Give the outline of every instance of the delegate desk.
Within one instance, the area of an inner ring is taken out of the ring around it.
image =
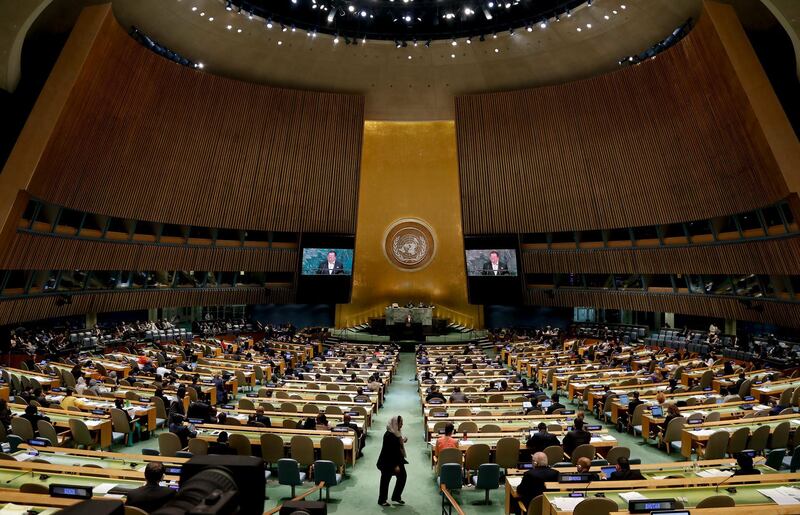
[[[11,375],[17,378],[25,377],[29,380],[35,380],[44,391],[54,387],[58,387],[60,384],[60,378],[55,375],[51,375],[43,373],[13,368],[6,368],[5,370]],[[31,384],[35,388],[37,387],[35,383]]]
[[[502,438],[518,438],[520,441],[520,449],[525,449],[525,445],[529,436],[529,432],[525,430],[524,434],[516,433],[467,433],[467,440],[462,439],[458,440],[458,449],[465,455],[469,447],[475,444],[485,444],[489,446],[490,452],[494,452],[498,441]],[[593,432],[590,443],[595,449],[595,453],[605,456],[611,448],[617,446],[617,441],[615,437],[607,433],[597,433]],[[431,458],[431,466],[434,466],[436,461],[433,450],[435,447],[438,434],[432,434],[428,441]],[[563,440],[564,432],[558,432],[554,431],[553,433],[558,439],[560,443]]]
[[[18,450],[11,454],[18,461],[27,461],[34,458],[42,459],[53,465],[79,466],[96,465],[102,468],[125,470],[134,470],[143,472],[148,462],[159,462],[179,465],[185,463],[189,458],[172,457],[122,453],[60,447],[35,447],[28,444],[21,444]],[[35,450],[37,454],[31,454],[30,450]]]
[[[270,418],[271,427],[283,427],[283,422],[287,420],[297,422],[298,418],[314,417],[317,413],[288,413],[280,411],[270,411],[264,410],[264,416]],[[223,405],[217,412],[224,412],[229,418],[236,418],[242,425],[246,425],[249,421],[249,417],[255,414],[256,410],[242,409],[234,409],[228,405]],[[368,429],[367,419],[369,418],[359,414],[353,414],[350,421],[363,431]],[[334,414],[324,413],[330,425],[334,426],[343,421],[344,414]]]
[[[293,414],[298,417],[303,416],[312,416],[317,413],[307,413],[302,410],[307,405],[314,405],[327,416],[326,409],[330,406],[338,408],[342,413],[353,412],[365,417],[368,426],[371,426],[371,419],[375,409],[371,403],[358,403],[349,401],[325,400],[284,399],[269,397],[253,397],[249,394],[245,397],[252,401],[255,406],[261,406],[267,411],[279,411],[285,414]]]
[[[500,432],[509,432],[520,433],[537,430],[539,423],[544,423],[550,426],[560,426],[559,431],[566,432],[573,424],[574,416],[560,415],[517,415],[483,415],[449,416],[445,417],[435,416],[425,416],[426,438],[430,438],[436,430],[437,423],[441,427],[449,423],[453,423],[457,433],[460,425],[465,422],[474,422],[480,429],[483,425],[490,424],[500,427]],[[587,427],[593,428],[588,430],[594,433],[608,433],[600,424],[586,424]]]
[[[213,424],[197,424],[197,437],[207,441],[216,441],[219,434],[223,431],[229,434],[241,434],[248,438],[253,448],[261,448],[261,435],[270,433],[276,434],[284,439],[284,447],[288,450],[291,446],[291,438],[295,436],[306,436],[310,438],[315,449],[320,449],[322,439],[326,437],[339,438],[343,444],[346,462],[354,466],[356,462],[358,451],[354,452],[354,439],[355,433],[351,431],[345,432],[339,432],[328,430],[305,430],[301,429],[265,428],[246,426],[236,426]],[[261,456],[260,452],[256,451],[256,455]]]
[[[662,480],[668,477],[682,477],[686,478],[699,477],[698,474],[722,478],[729,477],[729,473],[718,469],[728,469],[733,467],[738,463],[732,458],[722,458],[724,459],[696,461],[672,462],[644,464],[631,464],[631,469],[640,471],[645,480]],[[507,469],[505,483],[505,511],[506,515],[511,514],[512,502],[516,502],[516,490],[526,470],[518,469]],[[763,474],[774,474],[778,472],[763,465],[765,457],[755,457],[754,462],[755,466]],[[557,467],[558,472],[569,473],[577,473],[576,467]],[[603,481],[608,478],[600,471],[601,467],[593,467],[592,471],[598,473]],[[560,491],[569,486],[564,483],[564,488],[559,488]],[[613,483],[606,483],[613,487]],[[583,483],[584,488],[587,483]]]
[[[737,420],[749,413],[769,410],[770,406],[758,405],[753,405],[751,402],[741,401],[726,403],[690,406],[679,408],[681,415],[688,419],[692,414],[701,414],[704,420],[710,413],[715,412],[720,414],[720,421],[726,421]],[[643,410],[641,423],[643,440],[647,443],[651,430],[651,426],[664,424],[665,416],[654,417],[648,407]],[[752,410],[742,410],[741,406],[752,406]]]
[[[372,405],[376,412],[379,405],[379,400],[380,394],[377,392],[365,392],[362,394],[368,397],[370,401],[361,402],[353,400],[358,395],[355,391],[340,390],[336,391],[319,389],[315,390],[300,388],[268,387],[262,389],[266,389],[268,393],[272,391],[272,399],[290,402],[294,400],[301,400],[312,401],[317,400],[317,396],[322,395],[330,396],[334,395],[343,402],[352,402],[357,405],[361,405],[365,406]]]
[[[793,413],[793,414],[742,419],[732,421],[706,422],[702,424],[694,425],[685,425],[682,430],[681,439],[681,452],[683,456],[690,457],[694,448],[704,446],[709,437],[715,432],[724,430],[732,433],[736,430],[742,427],[748,427],[751,431],[751,435],[756,428],[766,426],[770,428],[770,435],[777,425],[787,420],[790,425],[790,432],[797,429],[800,424],[800,415]]]
[[[700,478],[607,482],[604,488],[593,485],[585,492],[587,497],[592,497],[599,492],[603,492],[606,498],[616,502],[620,511],[626,512],[628,507],[627,494],[638,495],[645,499],[675,499],[681,502],[685,508],[692,508],[704,499],[717,495],[727,495],[733,498],[737,506],[751,505],[756,506],[769,505],[777,507],[774,501],[758,490],[769,490],[785,486],[796,486],[800,478],[800,474],[773,474],[753,476],[736,476],[727,481],[724,492],[718,492],[716,485],[720,482],[720,478],[708,480]],[[573,484],[573,488],[560,492],[545,492],[543,515],[564,515],[572,513],[576,502],[568,497],[569,490],[584,490],[586,485],[577,485]],[[548,487],[557,486],[557,483],[546,483]],[[736,492],[729,492],[730,487],[735,487]],[[618,487],[611,483],[621,483]]]
[[[767,382],[760,384],[752,383],[750,396],[751,394],[757,401],[764,402],[768,402],[771,397],[779,397],[786,389],[800,387],[800,379],[796,378],[793,379],[789,378],[789,379]]]
[[[134,400],[126,399],[127,406],[123,408],[132,418],[141,420],[143,428],[149,431],[154,431],[156,428],[156,421],[157,415],[155,405],[149,404],[149,399],[145,400]],[[74,395],[76,401],[75,406],[84,411],[101,410],[106,412],[111,409],[116,407],[114,402],[105,397],[101,397],[86,395],[78,395]],[[60,403],[65,395],[55,392],[47,395],[46,400],[53,403]]]
[[[721,395],[710,392],[687,392],[683,391],[672,394],[664,394],[667,402],[675,403],[681,401],[697,403],[691,407],[697,407],[711,402],[713,398],[713,404],[718,404],[725,398]],[[618,396],[611,403],[611,415],[612,422],[616,424],[618,417],[628,411],[628,403],[621,403]],[[639,399],[647,405],[652,406],[656,405],[656,394],[642,394]],[[632,395],[629,395],[628,402],[633,399]],[[690,400],[695,398],[695,402]]]
[[[106,449],[110,448],[112,444],[113,432],[112,422],[109,415],[99,415],[78,411],[71,411],[53,408],[37,408],[40,414],[49,418],[51,423],[55,428],[63,430],[69,430],[69,423],[70,419],[81,419],[86,425],[93,438],[101,448]],[[8,405],[14,416],[21,416],[24,412],[25,406],[13,404]]]

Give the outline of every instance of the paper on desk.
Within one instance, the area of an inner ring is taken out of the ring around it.
[[[779,505],[791,505],[800,504],[800,493],[797,489],[788,487],[778,487],[780,488],[768,489],[759,489],[758,492],[759,492],[772,500]]]
[[[709,429],[699,429],[691,431],[694,435],[699,436],[709,436],[714,433],[714,431]]]
[[[521,482],[523,478],[523,476],[513,476],[511,477],[507,476],[507,480],[510,486],[511,486],[516,489],[519,485]]]
[[[27,506],[18,505],[11,503],[7,503],[4,507],[0,508],[0,514],[7,515],[25,515],[28,513],[29,507]],[[55,513],[55,508],[50,510],[46,510],[50,513]],[[39,513],[45,513],[44,511]]]
[[[102,483],[93,488],[93,494],[99,494],[104,495],[108,493],[112,489],[119,485],[115,483]]]
[[[664,475],[658,475],[654,476],[651,476],[650,479],[657,480],[662,480],[667,478],[670,476]]]
[[[552,503],[557,507],[558,511],[574,511],[575,507],[586,498],[582,497],[557,497],[552,499]]]
[[[26,453],[25,453],[15,457],[16,460],[22,462],[26,461],[35,457],[37,457],[34,455]]]
[[[632,500],[643,500],[648,498],[638,492],[634,491],[629,492],[623,492],[618,494],[618,496],[627,502],[629,502]]]
[[[733,471],[724,471],[714,468],[710,468],[698,472],[695,474],[699,477],[707,478],[716,477],[729,477],[733,475]]]

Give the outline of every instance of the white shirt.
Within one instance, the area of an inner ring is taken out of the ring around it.
[[[492,263],[492,270],[494,271],[494,275],[497,275],[498,273],[499,267],[499,263]]]
[[[335,263],[328,262],[327,264],[329,273],[330,276],[331,274],[332,276],[335,264]]]

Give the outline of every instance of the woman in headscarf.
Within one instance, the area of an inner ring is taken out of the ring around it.
[[[405,467],[406,461],[406,453],[404,445],[408,439],[402,435],[401,431],[403,423],[402,416],[392,417],[386,428],[381,451],[377,463],[377,467],[381,472],[380,486],[378,504],[382,506],[390,506],[387,501],[389,484],[392,476],[398,476],[392,496],[392,501],[398,504],[405,504],[401,497],[407,478]]]
[[[76,382],[75,388],[75,392],[80,395],[83,394],[87,387],[85,380],[83,377],[79,377]]]

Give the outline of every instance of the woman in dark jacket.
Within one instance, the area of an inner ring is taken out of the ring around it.
[[[384,434],[382,448],[377,463],[377,467],[381,472],[380,486],[378,504],[382,506],[390,506],[387,501],[389,484],[393,475],[398,476],[392,496],[392,501],[398,504],[405,504],[401,497],[407,478],[405,467],[406,461],[406,454],[404,444],[408,439],[401,434],[403,422],[402,417],[396,416],[391,419]]]

